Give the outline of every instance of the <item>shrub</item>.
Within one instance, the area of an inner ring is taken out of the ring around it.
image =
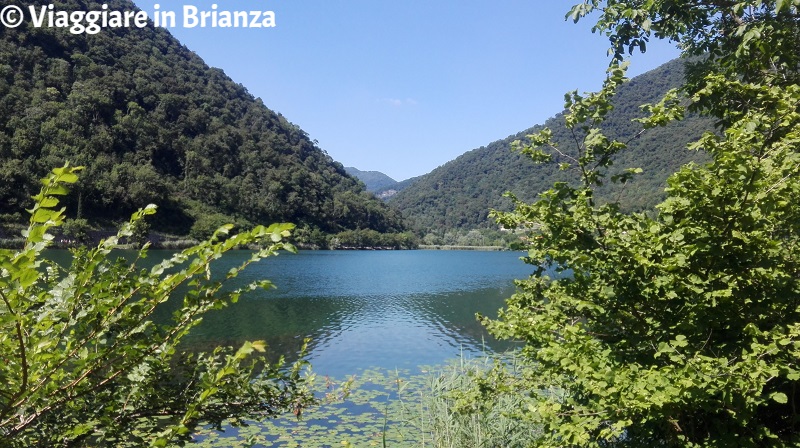
[[[270,285],[269,281],[258,281],[228,292],[222,287],[250,264],[292,246],[282,242],[293,226],[288,224],[263,225],[219,241],[231,226],[220,227],[210,239],[178,253],[149,269],[140,269],[135,263],[147,253],[146,244],[133,262],[111,258],[121,239],[131,238],[138,222],[156,211],[153,205],[137,211],[115,236],[102,241],[95,247],[75,250],[70,265],[62,267],[46,259],[43,253],[54,238],[47,231],[64,223],[64,210],[56,210],[58,197],[67,193],[65,185],[76,182],[78,168],[66,166],[53,170],[36,197],[22,250],[0,252],[0,368],[0,438],[6,446],[164,446],[189,440],[194,429],[203,424],[218,428],[224,423],[241,424],[247,419],[265,419],[291,410],[297,413],[313,400],[301,376],[302,360],[287,368],[282,362],[272,365],[256,354],[265,350],[263,341],[246,342],[240,349],[219,348],[210,353],[184,353],[178,348],[182,339],[208,311],[234,303],[243,292]],[[211,275],[211,263],[230,249],[243,244],[261,244],[248,261],[218,279]],[[156,323],[151,319],[156,310],[175,300],[180,301],[169,323]]]

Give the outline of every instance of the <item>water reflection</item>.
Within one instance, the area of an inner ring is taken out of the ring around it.
[[[268,259],[248,270],[238,281],[269,278],[278,286],[277,290],[251,294],[232,307],[208,316],[190,340],[200,344],[213,342],[237,345],[246,340],[264,339],[275,352],[291,358],[305,337],[311,338],[310,357],[316,371],[337,376],[368,367],[405,368],[437,363],[463,353],[478,354],[485,349],[494,350],[508,348],[508,344],[493,340],[476,320],[476,312],[493,316],[513,290],[512,279],[525,277],[531,270],[518,260],[518,253],[409,251],[395,252],[335,252],[319,251]],[[232,253],[221,261],[231,265],[241,262],[247,253]]]
[[[305,338],[311,338],[309,357],[316,372],[340,377],[369,367],[410,368],[426,364],[437,364],[461,354],[476,355],[485,350],[500,350],[510,347],[491,338],[475,318],[476,313],[494,316],[514,289],[512,279],[528,276],[532,269],[519,261],[520,253],[453,251],[310,251],[270,258],[250,267],[235,280],[237,284],[264,278],[272,280],[277,286],[276,290],[248,292],[236,305],[209,313],[186,341],[192,348],[207,349],[216,345],[237,346],[247,340],[266,340],[273,357],[283,355],[292,361]],[[216,271],[222,273],[248,259],[250,252],[231,252],[217,262]],[[171,253],[152,251],[145,263],[152,265]],[[160,319],[167,319],[177,302],[160,310]]]

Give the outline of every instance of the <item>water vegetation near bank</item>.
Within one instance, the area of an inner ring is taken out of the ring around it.
[[[258,425],[227,429],[222,432],[209,428],[196,433],[196,446],[210,448],[247,446],[302,447],[365,447],[376,446],[407,447],[526,446],[534,441],[539,430],[513,417],[519,408],[526,405],[527,395],[514,389],[513,383],[509,383],[508,393],[485,403],[476,394],[484,374],[501,365],[507,368],[506,372],[515,372],[517,365],[514,354],[488,355],[476,358],[461,357],[443,365],[418,367],[414,372],[408,369],[366,369],[349,378],[335,379],[317,376],[315,383],[323,405],[308,410],[298,418],[290,415]]]

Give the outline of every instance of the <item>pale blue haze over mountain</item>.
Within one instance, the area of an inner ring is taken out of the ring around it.
[[[383,173],[376,171],[363,171],[353,167],[345,167],[346,172],[362,181],[365,185],[367,190],[374,193],[397,184],[397,181]]]

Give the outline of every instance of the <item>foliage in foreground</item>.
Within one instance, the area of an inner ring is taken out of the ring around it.
[[[576,20],[596,9],[600,15],[596,29],[609,34],[615,58],[602,91],[589,95],[567,94],[567,123],[575,137],[573,147],[556,145],[547,129],[530,137],[530,144],[520,145],[521,152],[540,162],[553,162],[577,177],[581,185],[558,183],[532,204],[517,201],[515,212],[495,214],[504,226],[530,229],[528,262],[535,266],[534,275],[522,282],[497,321],[485,321],[494,335],[524,340],[529,373],[522,376],[537,403],[524,409],[524,419],[544,426],[536,446],[762,446],[795,446],[800,443],[800,262],[800,50],[800,1],[748,1],[722,2],[698,0],[644,1],[587,0],[571,11]],[[610,99],[625,76],[621,57],[626,50],[643,46],[651,33],[679,41],[688,52],[710,52],[684,88],[685,98],[673,91],[660,103],[645,107],[650,117],[639,121],[648,129],[683,117],[682,101],[716,118],[723,127],[720,132],[708,132],[690,148],[707,152],[713,160],[703,165],[689,164],[671,176],[657,216],[622,213],[616,203],[597,205],[596,188],[611,181],[621,189],[637,169],[610,176],[611,159],[627,147],[598,130],[611,108]],[[561,276],[547,277],[547,265],[561,270]]]
[[[292,247],[280,241],[289,235],[292,224],[261,226],[220,241],[216,238],[229,229],[223,226],[213,238],[183,251],[147,270],[138,268],[135,261],[146,256],[146,246],[132,263],[112,257],[121,240],[132,237],[137,223],[156,211],[152,206],[138,211],[116,236],[102,241],[97,247],[74,252],[71,265],[62,267],[46,259],[43,253],[53,237],[46,232],[64,222],[64,210],[56,210],[59,199],[77,179],[76,168],[67,166],[54,170],[35,199],[23,250],[0,252],[0,391],[0,436],[3,446],[163,446],[188,440],[199,425],[218,427],[224,422],[239,424],[245,419],[262,419],[293,410],[297,413],[312,400],[301,376],[302,360],[286,369],[282,362],[270,366],[254,353],[266,351],[263,341],[249,342],[236,351],[220,348],[211,353],[184,353],[177,348],[182,338],[199,322],[204,313],[235,301],[243,292],[270,285],[267,280],[224,292],[222,286],[250,264]],[[212,273],[211,263],[232,248],[249,244],[264,245],[245,263],[227,273]],[[168,302],[176,308],[169,323],[154,323],[151,316]]]

